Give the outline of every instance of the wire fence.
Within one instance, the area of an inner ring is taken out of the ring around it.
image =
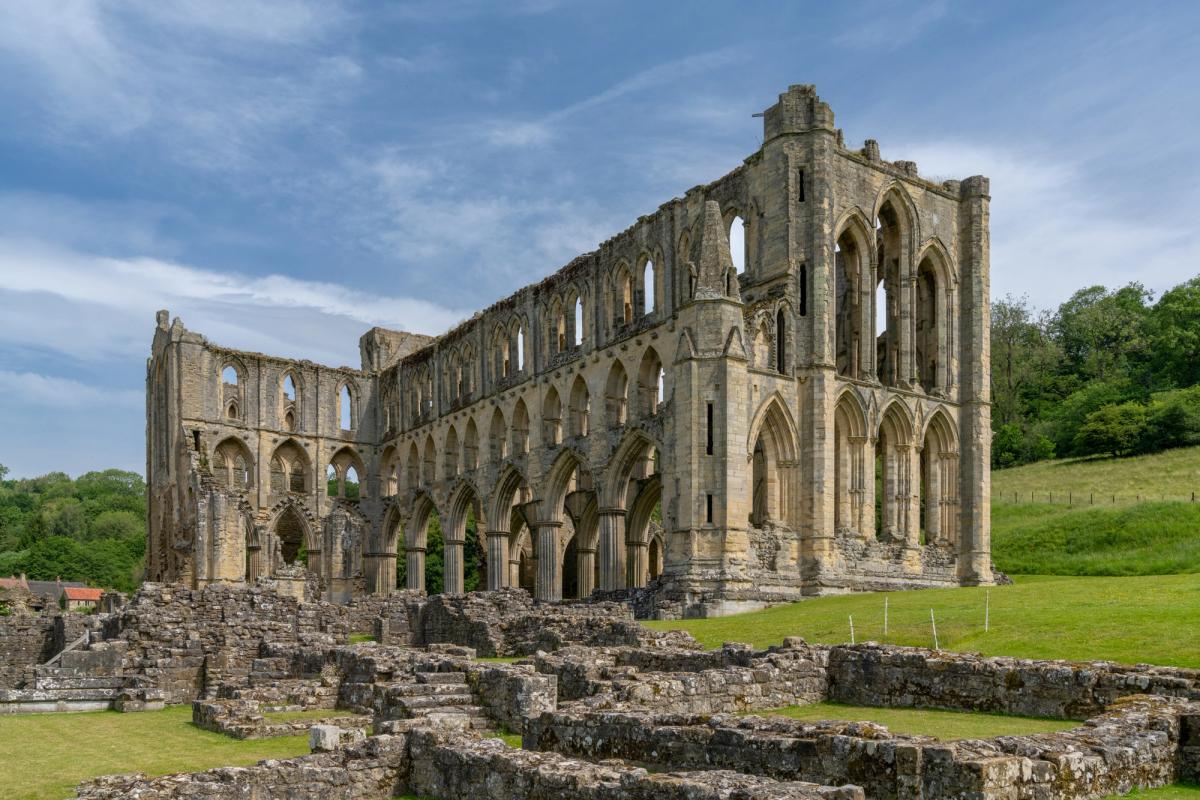
[[[1196,503],[1198,492],[1182,493],[1144,493],[1125,494],[1097,491],[1054,490],[1004,491],[993,490],[992,501],[1010,504],[1048,504],[1068,506],[1129,505],[1144,502],[1165,502]]]

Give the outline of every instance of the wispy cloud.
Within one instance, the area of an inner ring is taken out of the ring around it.
[[[542,145],[556,137],[561,123],[590,110],[609,104],[629,95],[681,82],[688,78],[732,64],[744,57],[738,48],[726,47],[661,63],[636,73],[595,94],[533,120],[496,121],[489,128],[489,139],[495,145],[525,147]]]
[[[1113,204],[1108,196],[1093,184],[1097,176],[1088,169],[1088,163],[1060,159],[1050,160],[1030,152],[1011,148],[949,141],[896,147],[896,156],[917,161],[923,174],[962,177],[971,174],[987,174],[991,187],[991,277],[993,296],[1033,294],[1040,305],[1058,304],[1083,285],[1103,284],[1113,288],[1136,280],[1159,292],[1193,276],[1200,261],[1200,233],[1192,226],[1173,226],[1142,217],[1136,210]],[[1194,202],[1191,218],[1200,213],[1200,202]]]
[[[146,258],[122,259],[63,249],[38,242],[0,238],[0,346],[45,348],[69,359],[124,358],[147,353],[154,311],[165,306],[181,316],[189,326],[229,346],[350,364],[357,360],[357,338],[367,327],[375,325],[438,334],[468,315],[414,298],[371,294],[332,283],[306,281],[275,274],[253,277]],[[70,324],[46,324],[54,319]]]
[[[886,0],[871,0],[851,5],[853,22],[846,31],[835,37],[835,44],[854,49],[877,49],[894,50],[911,43],[919,38],[948,15],[950,8],[949,0],[928,0],[918,4],[916,8]]]
[[[200,169],[243,167],[274,145],[266,135],[314,118],[352,91],[361,74],[360,66],[346,54],[309,49],[346,19],[336,3],[220,0],[214,3],[161,3],[148,0],[118,4],[89,0],[68,0],[62,3],[0,3],[0,86],[44,118],[43,132],[76,146],[94,144],[94,138],[123,140],[132,138],[159,143],[170,157]]]
[[[31,372],[0,370],[0,392],[19,402],[64,409],[91,409],[117,407],[135,409],[144,408],[145,400],[143,392],[131,390],[113,390],[84,383],[74,379],[52,376]]]

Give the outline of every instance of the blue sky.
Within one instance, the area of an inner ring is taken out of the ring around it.
[[[1200,8],[1193,3],[955,2],[737,3],[424,0],[402,3],[260,0],[13,0],[0,5],[0,461],[19,476],[112,467],[144,469],[144,364],[158,307],[221,344],[338,364],[357,364],[357,336],[375,323],[435,334],[518,287],[542,277],[686,189],[725,174],[761,143],[760,112],[790,83],[815,83],[852,144],[875,137],[885,158],[915,160],[927,177],[991,176],[993,197],[993,295],[1028,294],[1037,305],[1055,305],[1083,284],[1140,281],[1158,292],[1200,271],[1200,193],[1194,149],[1200,114]]]

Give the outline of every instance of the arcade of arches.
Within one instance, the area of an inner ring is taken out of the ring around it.
[[[317,573],[334,601],[407,589],[450,593],[523,586],[545,602],[624,590],[648,612],[664,616],[722,614],[828,592],[990,583],[988,324],[988,181],[981,176],[937,182],[923,179],[912,162],[882,160],[876,141],[849,148],[812,86],[792,86],[764,114],[763,146],[730,173],[669,202],[543,280],[525,287],[437,337],[373,327],[360,338],[361,368],[333,367],[220,347],[159,312],[147,375],[149,523],[148,577],[191,584],[269,579],[293,563]]]

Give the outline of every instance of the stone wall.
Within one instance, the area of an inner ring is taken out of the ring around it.
[[[1100,797],[1125,792],[1134,787],[1157,787],[1193,774],[1196,766],[1193,721],[1200,706],[1172,699],[1145,696],[1121,700],[1111,711],[1065,732],[944,743],[927,737],[899,736],[874,723],[800,722],[788,719],[677,714],[582,712],[549,713],[530,723],[524,737],[525,746],[598,760],[616,758],[677,769],[702,768],[725,769],[782,780],[797,780],[829,785],[851,783],[862,787],[868,796],[882,800],[974,798],[1067,798]]]
[[[592,646],[641,645],[667,641],[681,647],[689,642],[698,647],[685,633],[652,631],[636,623],[628,606],[616,603],[547,604],[535,601],[524,590],[508,590],[473,593],[460,596],[436,595],[421,609],[419,644],[449,642],[471,647],[484,657],[531,655],[540,650],[551,651],[572,644]]]
[[[405,737],[379,736],[345,749],[288,760],[268,760],[251,767],[218,769],[153,778],[137,775],[103,777],[81,784],[76,795],[79,800],[125,800],[134,796],[140,800],[245,800],[249,798],[287,797],[291,800],[380,800],[402,794],[408,766],[408,743]]]
[[[0,618],[0,689],[9,689],[22,686],[33,678],[33,666],[44,662],[54,655],[54,616],[47,614],[18,613]]]
[[[1109,663],[1032,660],[866,644],[828,647],[828,699],[842,703],[877,706],[941,708],[1078,719],[1093,716],[1121,697],[1142,693],[1200,701],[1200,670]]]
[[[786,645],[759,652],[743,645],[729,645],[717,651],[666,648],[567,648],[552,654],[539,653],[534,661],[538,671],[557,676],[560,700],[575,700],[590,709],[668,709],[681,713],[724,713],[816,702],[826,697],[825,650],[806,646],[802,640],[792,639]]]
[[[346,608],[328,603],[304,603],[262,587],[240,588],[215,585],[199,590],[147,583],[121,612],[106,620],[105,637],[128,642],[125,673],[141,675],[164,692],[167,703],[189,702],[201,695],[205,687],[246,681],[263,642],[302,643],[329,646],[346,640],[350,629]]]

